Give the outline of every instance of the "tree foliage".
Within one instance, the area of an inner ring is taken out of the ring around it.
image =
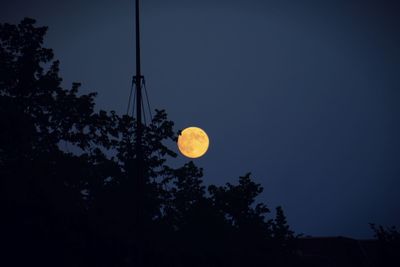
[[[399,229],[395,226],[387,227],[381,226],[383,225],[369,224],[374,233],[375,237],[378,241],[378,247],[379,245],[377,264],[380,266],[396,266],[400,264],[400,259],[399,255],[400,247],[400,233]]]
[[[95,93],[83,94],[79,92],[80,83],[73,83],[71,88],[65,89],[59,76],[59,62],[55,60],[52,50],[42,46],[47,27],[36,27],[33,19],[25,19],[18,25],[0,24],[0,151],[1,203],[4,214],[1,227],[4,238],[8,243],[9,255],[15,262],[34,263],[56,266],[131,266],[135,260],[135,240],[134,217],[135,199],[136,152],[133,143],[135,132],[135,120],[129,116],[120,116],[112,111],[95,110]],[[145,221],[141,263],[148,266],[264,266],[266,262],[276,263],[276,248],[287,247],[293,237],[281,208],[277,208],[276,219],[268,219],[270,211],[264,203],[257,203],[256,198],[264,189],[252,180],[250,174],[240,177],[237,184],[228,183],[223,186],[205,186],[202,181],[203,171],[191,161],[176,169],[168,165],[168,160],[178,155],[165,144],[178,138],[165,111],[156,109],[156,114],[144,129],[143,144],[145,179],[141,215]],[[287,249],[282,257],[288,257],[293,252]]]

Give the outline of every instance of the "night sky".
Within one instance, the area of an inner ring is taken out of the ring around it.
[[[373,234],[367,223],[371,222],[386,225],[400,225],[400,15],[400,6],[393,1],[341,1],[183,0],[147,0],[142,2],[142,64],[152,108],[165,109],[178,130],[190,126],[199,126],[207,132],[211,140],[209,152],[202,158],[195,160],[196,165],[204,168],[205,182],[219,185],[237,180],[238,176],[250,172],[265,189],[259,200],[266,202],[270,209],[281,204],[293,229],[298,233],[319,236],[333,236],[340,235],[358,238],[369,238]],[[89,1],[67,0],[19,0],[3,1],[0,10],[1,22],[17,23],[25,16],[35,18],[40,26],[50,26],[45,45],[54,50],[57,59],[61,60],[61,75],[67,88],[75,81],[82,82],[82,92],[98,91],[97,107],[124,114],[127,108],[131,78],[135,71],[134,28],[134,0],[105,0]],[[189,161],[181,156],[173,164]]]

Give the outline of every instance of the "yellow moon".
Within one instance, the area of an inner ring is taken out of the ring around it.
[[[181,153],[185,156],[189,158],[198,158],[202,156],[207,152],[209,145],[209,139],[205,131],[200,128],[196,127],[188,127],[182,131],[178,138],[178,147]]]

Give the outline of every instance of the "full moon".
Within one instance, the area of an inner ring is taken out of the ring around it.
[[[207,152],[209,145],[209,139],[205,131],[200,128],[196,127],[188,127],[182,131],[178,138],[178,147],[181,153],[185,156],[189,158],[198,158],[202,156]]]

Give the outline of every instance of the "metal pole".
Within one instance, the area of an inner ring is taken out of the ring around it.
[[[136,215],[135,222],[135,230],[136,241],[139,245],[138,250],[142,246],[143,228],[143,207],[144,187],[145,183],[144,178],[144,163],[142,145],[143,126],[142,125],[142,76],[141,72],[140,49],[140,28],[139,5],[139,0],[136,0],[136,6],[135,4],[136,14],[136,21],[135,25],[136,39],[136,74],[135,78],[136,90],[136,138],[135,146],[136,150],[136,175],[134,184],[135,202]],[[141,253],[138,251],[139,255]]]
[[[140,28],[139,5],[139,0],[136,0],[136,78],[136,86],[137,96],[136,100],[137,128],[136,145],[138,149],[141,145],[142,131],[142,94],[141,90],[142,86],[141,75],[141,69],[140,46]]]

